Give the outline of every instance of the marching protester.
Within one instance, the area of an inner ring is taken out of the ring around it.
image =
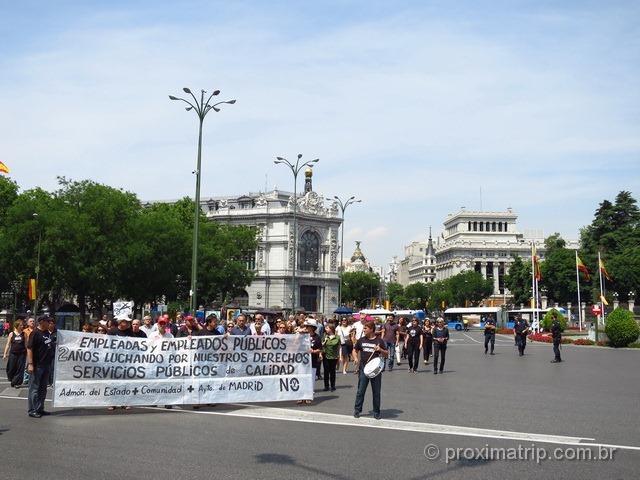
[[[3,355],[3,359],[8,359],[6,367],[7,378],[10,381],[11,387],[18,388],[22,385],[24,378],[24,373],[26,361],[26,345],[25,336],[23,332],[23,324],[21,320],[15,320],[13,323],[13,330],[9,334]]]
[[[240,314],[236,319],[236,323],[234,327],[229,331],[230,335],[240,335],[242,336],[251,335],[251,328],[247,324],[247,318],[245,314]]]
[[[352,338],[352,342],[355,346],[355,344],[363,335],[364,329],[364,325],[362,316],[359,316],[358,320],[352,324],[352,333],[351,331]],[[352,353],[354,363],[355,365],[354,374],[358,375],[359,367],[358,353],[354,349]],[[375,324],[374,326],[374,333],[375,331]]]
[[[324,391],[328,391],[330,389],[332,392],[336,390],[335,384],[336,380],[336,369],[339,356],[340,344],[340,338],[335,333],[335,328],[332,324],[328,324],[325,329],[326,333],[323,341],[322,342],[322,353],[324,376]]]
[[[205,327],[201,329],[198,333],[201,336],[220,335],[224,334],[224,329],[220,330],[217,324],[217,315],[211,314],[206,318],[206,322]]]
[[[156,322],[157,329],[151,333],[149,337],[151,340],[156,341],[165,338],[174,338],[173,334],[171,333],[169,328],[167,319],[163,316],[164,317],[159,317],[157,323]]]
[[[304,322],[307,332],[310,336],[310,348],[312,367],[312,376],[317,379],[317,372],[322,360],[322,342],[318,334],[316,333],[317,329],[317,324],[316,320],[310,318]],[[304,404],[308,405],[312,403],[312,400],[301,400],[297,402],[300,405]]]
[[[43,409],[47,391],[47,387],[51,365],[53,360],[55,351],[49,328],[50,318],[43,316],[38,319],[38,328],[34,330],[28,338],[27,347],[27,369],[30,375],[28,399],[28,415],[33,418],[38,418],[51,414]]]
[[[23,331],[25,342],[28,342],[30,335],[35,329],[35,319],[29,316],[26,321],[26,326]],[[28,385],[29,381],[30,375],[27,368],[25,368],[24,371],[23,385]]]
[[[256,314],[254,318],[254,322],[250,326],[252,332],[251,335],[271,335],[271,328],[268,322],[265,322],[263,314]]]
[[[420,352],[423,345],[423,333],[421,328],[418,323],[418,319],[415,316],[407,330],[407,335],[405,341],[405,345],[407,349],[407,353],[409,365],[409,372],[416,373],[419,362]]]
[[[382,376],[379,371],[372,379],[365,374],[365,367],[370,362],[376,361],[376,359],[383,359],[388,356],[388,352],[385,347],[384,341],[375,335],[375,324],[371,321],[367,321],[363,327],[364,334],[356,343],[353,350],[358,353],[360,357],[358,364],[359,370],[358,388],[354,408],[354,417],[359,418],[361,414],[363,406],[365,394],[369,384],[371,383],[374,419],[381,419],[380,407],[381,409],[381,380]]]
[[[395,352],[397,365],[401,365],[401,361],[405,356],[405,342],[407,334],[407,329],[406,320],[403,316],[398,321],[397,339]],[[388,354],[393,355],[393,351]]]
[[[558,316],[557,312],[553,311],[553,318],[551,328],[552,337],[553,341],[553,350],[555,358],[550,363],[558,363],[562,362],[560,351],[560,347],[562,340],[562,328]]]
[[[84,333],[93,333],[93,328],[91,324],[87,322],[83,324],[81,330]]]
[[[429,358],[432,353],[433,342],[432,329],[433,327],[429,319],[425,319],[423,327],[423,334],[424,338],[423,343],[423,360],[425,365],[428,364]]]
[[[147,337],[149,337],[152,331],[156,330],[157,328],[156,326],[152,324],[152,317],[149,315],[145,315],[143,318],[143,325],[140,326],[140,330],[144,332],[145,333]]]
[[[490,317],[485,320],[484,331],[484,354],[486,355],[488,352],[489,343],[490,345],[490,355],[494,355],[495,340],[496,330],[496,319]]]
[[[515,322],[514,327],[514,332],[515,342],[518,348],[519,356],[523,356],[526,347],[526,343],[527,337],[529,330],[529,326],[526,320],[523,319],[521,315],[518,315]]]
[[[438,317],[435,328],[432,329],[434,352],[433,351],[434,360],[433,364],[434,370],[434,374],[438,374],[438,359],[440,358],[439,374],[442,374],[444,368],[447,345],[449,338],[449,332],[448,327],[444,325],[444,320]]]
[[[185,324],[179,328],[178,332],[176,337],[180,338],[181,337],[188,337],[198,335],[201,327],[199,323],[190,315],[185,318]]]
[[[142,330],[141,323],[142,322],[138,319],[134,319],[132,322],[132,328],[131,335],[132,337],[143,338],[147,338],[147,336],[146,332]]]
[[[339,325],[336,329],[336,333],[340,339],[340,361],[343,375],[346,375],[348,370],[348,365],[352,355],[353,347],[353,343],[351,338],[352,326],[348,322],[348,318],[343,317]]]
[[[116,318],[117,322],[116,326],[108,330],[107,333],[110,335],[121,336],[125,336],[127,337],[132,336],[132,331],[130,325],[130,318],[125,315],[121,315]]]
[[[393,365],[395,348],[397,340],[398,334],[398,326],[395,322],[395,319],[393,315],[387,317],[386,321],[383,327],[382,339],[384,340],[386,350],[391,353],[385,361],[385,365],[383,368],[383,373],[386,369],[388,363],[390,373],[393,369]]]
[[[97,324],[99,325],[96,328],[96,329],[95,333],[100,334],[107,334],[107,327],[101,324]]]

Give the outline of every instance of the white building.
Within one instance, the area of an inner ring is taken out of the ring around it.
[[[425,242],[413,242],[405,247],[404,258],[397,263],[395,268],[396,272],[396,281],[404,286],[418,282],[424,282],[429,283],[435,281],[436,277],[436,256],[430,228],[428,240]]]
[[[474,270],[480,272],[486,278],[492,279],[494,286],[494,296],[499,297],[509,294],[504,285],[504,277],[508,272],[514,255],[521,257],[527,261],[531,261],[531,243],[535,244],[539,257],[544,258],[544,237],[542,231],[529,231],[522,233],[518,232],[516,223],[518,216],[510,208],[502,212],[487,212],[469,211],[464,208],[454,214],[449,214],[444,223],[444,229],[435,246],[435,280],[442,280],[467,270]],[[401,261],[398,276],[399,282],[405,285],[419,281],[428,281],[428,273],[421,273],[418,267],[422,263],[427,262],[427,252],[420,259],[420,251],[408,247],[405,250],[405,259]],[[566,241],[568,248],[578,249],[578,240]],[[414,253],[414,258],[406,253]],[[419,245],[425,243],[413,242]]]
[[[259,308],[290,309],[292,305],[293,284],[292,279],[294,252],[293,194],[275,190],[267,193],[251,193],[237,197],[213,197],[202,200],[202,208],[209,219],[234,225],[247,225],[256,227],[258,232],[258,245],[250,266],[255,269],[256,274],[252,283],[236,301],[242,305]],[[323,197],[312,190],[312,172],[309,168],[305,173],[305,190],[297,200],[297,222],[298,226],[296,286],[296,306],[311,312],[331,313],[338,305],[338,288],[339,284],[338,265],[339,248],[338,233],[342,220],[336,202],[325,205]]]

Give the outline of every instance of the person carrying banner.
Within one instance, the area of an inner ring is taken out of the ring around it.
[[[363,406],[365,393],[370,382],[372,390],[373,410],[374,418],[378,420],[382,417],[380,412],[381,404],[381,380],[382,376],[379,372],[375,377],[371,378],[365,374],[365,368],[368,363],[380,358],[385,359],[389,353],[383,340],[375,334],[375,325],[373,321],[368,321],[364,323],[363,331],[364,335],[357,341],[354,347],[354,351],[360,354],[358,387],[354,408],[354,418],[359,418],[361,414]]]
[[[55,351],[53,346],[53,342],[49,329],[50,317],[43,316],[38,319],[38,328],[33,331],[29,337],[27,344],[27,369],[30,375],[28,399],[28,416],[34,418],[39,418],[50,413],[44,410],[44,404],[46,397],[49,374]]]

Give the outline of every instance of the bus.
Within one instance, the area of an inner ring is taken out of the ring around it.
[[[470,307],[468,308],[450,308],[444,311],[444,319],[447,324],[448,328],[460,331],[464,329],[464,320],[467,320],[469,328],[484,328],[484,321],[491,318],[496,320],[496,324],[498,328],[508,327],[508,321],[505,310],[499,307]]]

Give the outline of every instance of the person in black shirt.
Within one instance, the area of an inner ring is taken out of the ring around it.
[[[369,383],[371,383],[373,398],[373,410],[375,419],[381,419],[380,411],[381,373],[373,378],[367,377],[364,372],[364,368],[369,361],[378,357],[386,358],[389,353],[386,349],[385,341],[375,335],[375,324],[371,320],[364,323],[363,331],[364,335],[357,341],[354,347],[354,351],[360,354],[358,387],[354,409],[354,417],[359,418],[362,411],[364,401],[364,397]]]
[[[123,316],[117,317],[117,326],[108,330],[108,335],[123,336],[129,337],[132,336],[132,330],[130,326],[130,320],[128,316]]]
[[[421,328],[418,324],[418,319],[414,317],[410,326],[408,327],[405,342],[407,349],[407,353],[409,365],[409,372],[416,372],[419,361],[420,354],[423,344],[423,332]]]
[[[485,322],[484,329],[484,351],[485,355],[487,355],[489,343],[491,347],[490,352],[491,355],[494,355],[495,339],[496,324],[496,320],[492,318],[488,318]]]
[[[55,351],[49,328],[50,317],[40,317],[38,323],[38,328],[33,331],[29,336],[27,347],[27,369],[30,375],[28,398],[28,416],[35,418],[39,418],[44,415],[49,415],[49,412],[44,410],[44,402],[46,397],[49,374]]]
[[[205,327],[201,329],[198,333],[199,336],[203,336],[222,335],[222,332],[218,329],[217,322],[217,318],[215,315],[211,315],[206,318],[206,322]]]
[[[429,357],[432,353],[432,345],[433,341],[431,320],[427,319],[426,318],[423,327],[423,337],[424,335],[423,344],[423,360],[425,365],[428,364]]]
[[[445,326],[443,318],[437,318],[436,327],[432,330],[434,353],[434,361],[433,365],[434,369],[434,374],[438,374],[438,360],[440,356],[440,359],[439,371],[442,375],[444,366],[446,350],[449,337],[448,327]]]
[[[553,342],[553,350],[555,358],[550,363],[558,363],[562,362],[560,351],[560,347],[562,339],[562,327],[560,323],[557,315],[554,311],[554,315],[551,327],[551,330]]]
[[[132,328],[131,335],[132,337],[143,338],[147,338],[147,337],[146,333],[142,330],[141,329],[141,321],[138,319],[136,319],[132,321]]]
[[[7,377],[11,384],[11,387],[18,388],[22,385],[23,381],[26,361],[26,342],[23,330],[23,324],[21,320],[15,320],[13,323],[13,330],[9,335],[4,351],[3,358],[8,359],[6,367]]]
[[[527,335],[529,331],[529,326],[527,322],[519,314],[514,325],[514,330],[515,342],[518,348],[519,356],[523,356],[526,347],[526,343]]]

